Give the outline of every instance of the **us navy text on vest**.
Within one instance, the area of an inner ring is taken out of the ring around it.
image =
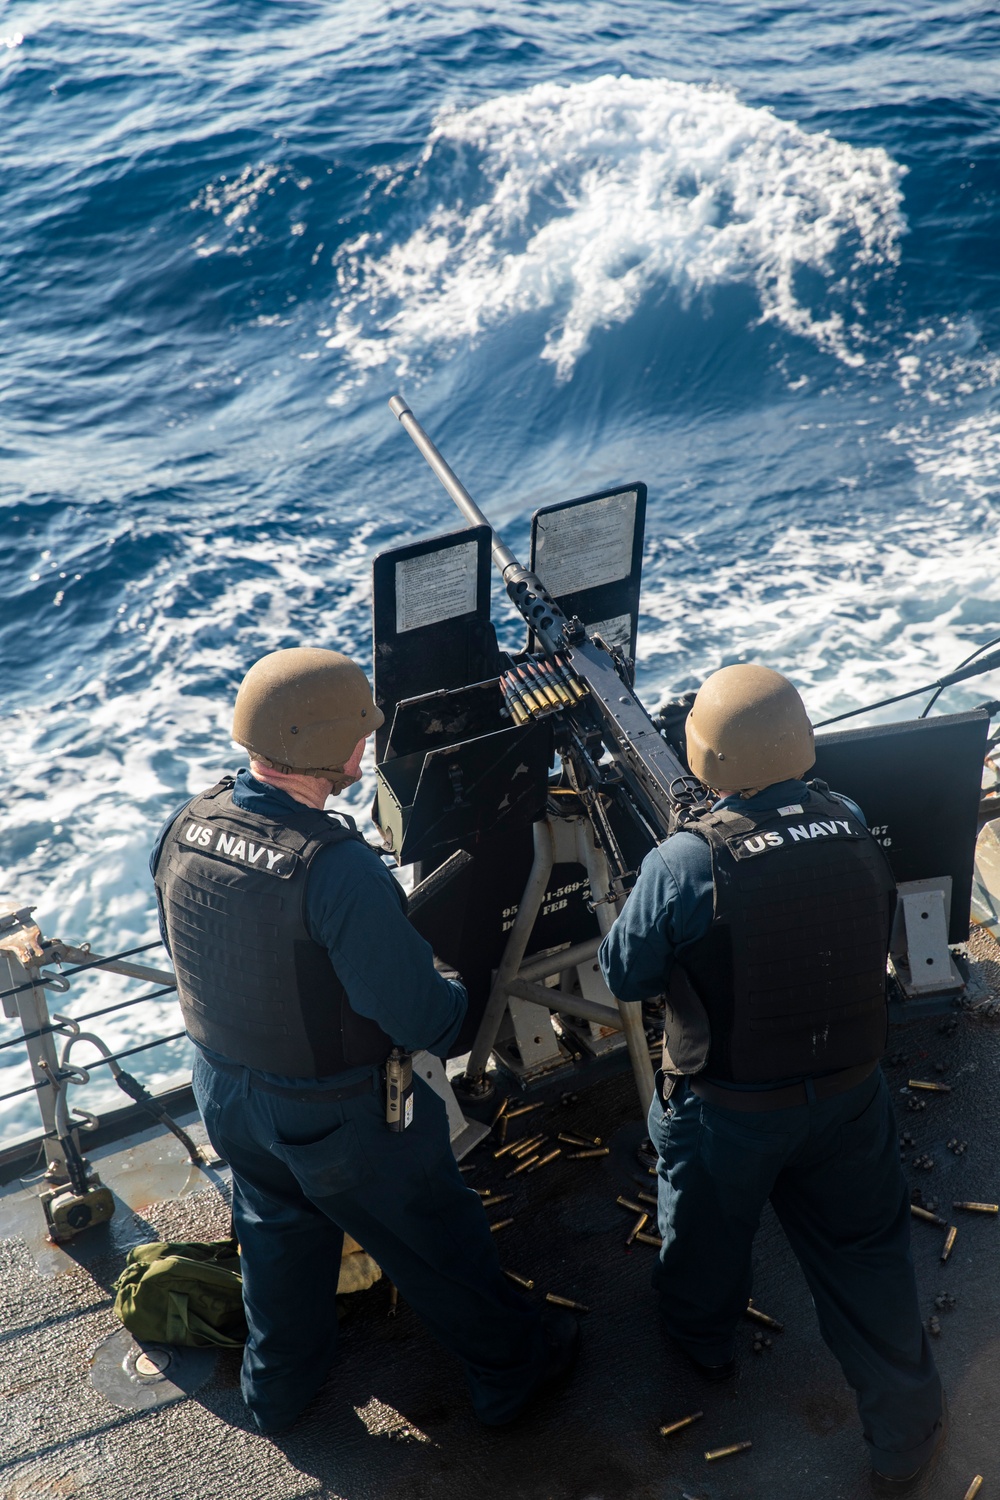
[[[194,846],[225,859],[231,863],[249,867],[280,878],[289,878],[295,871],[298,856],[292,851],[230,833],[193,820],[176,833],[177,843]]]

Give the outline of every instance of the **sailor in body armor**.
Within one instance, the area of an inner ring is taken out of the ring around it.
[[[462,984],[437,972],[430,947],[409,923],[401,886],[345,815],[322,811],[327,798],[358,779],[365,739],[384,721],[362,669],[335,651],[301,648],[273,652],[250,668],[237,697],[232,738],[249,750],[251,765],[192,800],[165,825],[151,860],[165,941],[173,959],[184,1023],[197,1048],[193,1086],[213,1147],[232,1167],[234,1220],[242,1254],[244,1301],[249,1331],[242,1367],[243,1395],[261,1431],[277,1431],[293,1422],[324,1382],[336,1353],[336,1291],[345,1230],[372,1256],[441,1343],[461,1360],[476,1413],[491,1426],[513,1420],[545,1385],[568,1372],[576,1352],[577,1325],[568,1314],[542,1319],[503,1275],[480,1197],[465,1185],[451,1150],[445,1105],[418,1075],[407,1089],[405,1055],[421,1048],[444,1058],[459,1031],[468,1001]],[[386,1076],[396,1088],[387,1109]]]
[[[886,962],[896,886],[884,855],[854,803],[803,779],[815,760],[812,730],[796,688],[777,672],[750,664],[724,668],[704,682],[685,725],[690,769],[720,800],[647,855],[634,888],[600,951],[601,967],[611,992],[626,1002],[667,994],[663,1062],[649,1116],[650,1136],[658,1151],[658,1211],[662,1248],[655,1276],[663,1330],[707,1379],[725,1379],[733,1373],[735,1332],[751,1293],[751,1248],[762,1208],[769,1198],[810,1285],[822,1334],[855,1391],[877,1492],[900,1495],[915,1486],[943,1439],[942,1390],[921,1321],[909,1242],[910,1214],[890,1099],[878,1062],[887,1037]]]

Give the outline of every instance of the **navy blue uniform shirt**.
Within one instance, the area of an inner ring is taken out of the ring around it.
[[[679,831],[651,851],[643,861],[637,882],[598,953],[602,972],[612,994],[624,1001],[639,1001],[663,994],[675,954],[705,935],[713,919],[713,890],[711,850],[706,840],[693,833]],[[736,810],[750,815],[797,803],[807,808],[812,796],[807,785],[800,780],[788,780],[769,786],[753,797],[725,796],[714,807]],[[851,800],[831,792],[863,823],[863,814]]]
[[[458,1034],[468,1006],[464,986],[437,973],[431,948],[405,916],[405,896],[390,871],[372,850],[351,840],[323,848],[310,864],[305,902],[305,920],[309,935],[326,949],[353,1011],[376,1022],[396,1044],[410,1051],[426,1050],[443,1058]],[[232,799],[238,808],[281,821],[289,809],[300,811],[303,805],[282,790],[258,781],[244,768],[236,776]],[[161,831],[149,865],[153,871],[166,833],[176,816],[176,812]]]

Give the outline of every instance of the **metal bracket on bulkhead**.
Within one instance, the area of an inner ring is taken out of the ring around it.
[[[898,886],[898,902],[890,946],[890,955],[894,973],[907,1000],[925,999],[935,996],[954,996],[964,989],[965,981],[949,950],[948,937],[952,884],[950,875],[936,878],[902,882]]]

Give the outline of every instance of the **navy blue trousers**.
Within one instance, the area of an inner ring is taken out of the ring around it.
[[[475,1410],[485,1422],[499,1423],[512,1411],[543,1367],[544,1347],[540,1316],[504,1277],[480,1198],[464,1184],[451,1149],[444,1103],[421,1079],[415,1077],[414,1122],[405,1132],[393,1133],[386,1126],[381,1089],[339,1102],[299,1100],[254,1089],[249,1071],[224,1072],[199,1054],[193,1072],[194,1091],[213,1147],[232,1168],[235,1227],[241,1245],[244,1301],[249,1332],[242,1367],[243,1396],[261,1429],[274,1430],[292,1423],[326,1379],[337,1349],[336,1289],[345,1230],[374,1258],[439,1341],[461,1360]]]
[[[910,1247],[909,1196],[899,1162],[897,1132],[885,1080],[878,1069],[872,1077],[836,1098],[758,1114],[731,1110],[703,1101],[682,1082],[665,1110],[657,1094],[649,1112],[649,1131],[659,1154],[658,1215],[663,1244],[654,1281],[659,1290],[662,1323],[669,1336],[702,1363],[723,1364],[733,1356],[736,1329],[752,1290],[751,1248],[763,1206],[769,1198],[810,1286],[822,1335],[856,1393],[865,1438],[877,1470],[894,1477],[906,1476],[929,1456],[936,1444],[942,1409],[941,1386],[921,1319]]]

